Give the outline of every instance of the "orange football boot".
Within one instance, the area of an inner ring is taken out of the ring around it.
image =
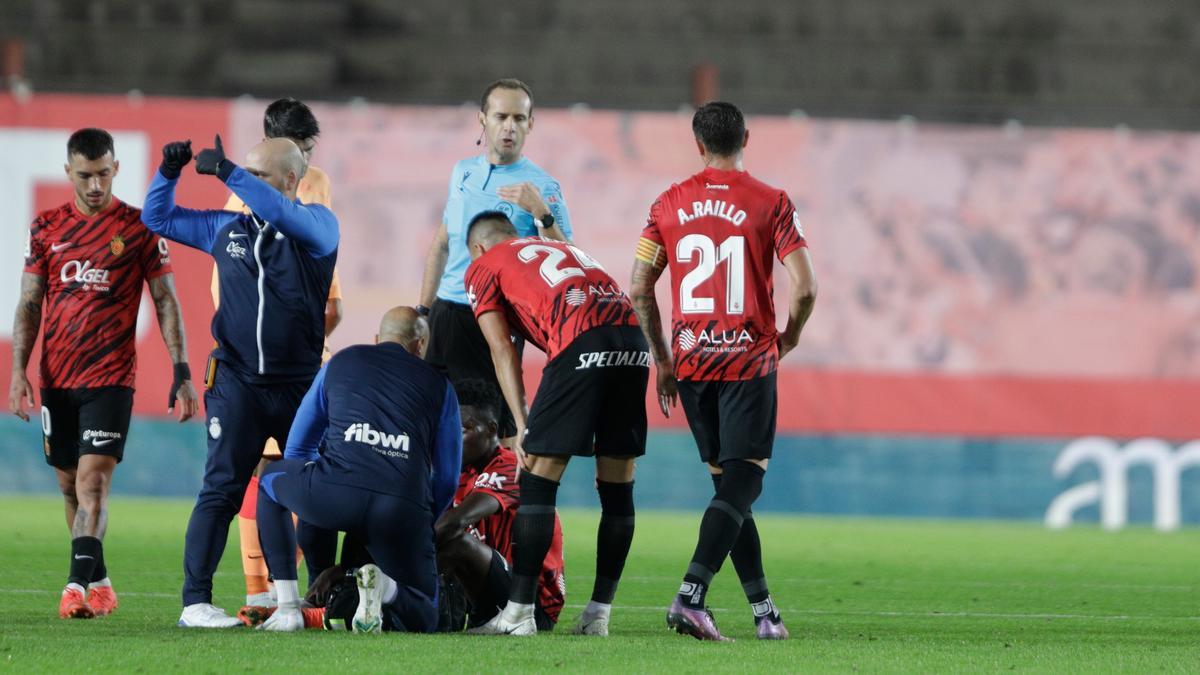
[[[63,591],[60,603],[59,614],[60,618],[71,618],[90,619],[95,617],[95,612],[88,604],[83,594],[78,590],[74,588],[67,588]]]
[[[118,606],[118,601],[112,586],[96,586],[89,589],[86,600],[88,605],[93,609],[96,616],[103,616],[111,614]]]

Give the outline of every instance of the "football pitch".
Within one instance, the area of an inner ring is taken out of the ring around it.
[[[531,638],[337,633],[269,634],[243,629],[212,631],[178,629],[182,542],[189,501],[117,498],[112,505],[105,555],[122,605],[113,616],[89,621],[66,621],[56,618],[58,594],[64,584],[69,551],[59,498],[1,496],[0,509],[0,664],[14,671],[359,672],[760,672],[1137,671],[1196,672],[1200,667],[1200,594],[1197,580],[1200,546],[1195,531],[1164,535],[1143,528],[1108,534],[1091,526],[1050,533],[1035,523],[961,522],[801,517],[763,514],[756,516],[765,542],[765,565],[772,591],[794,639],[778,643],[757,643],[749,609],[729,563],[718,576],[709,597],[721,630],[737,640],[730,644],[703,643],[667,631],[663,616],[692,550],[700,514],[645,511],[638,515],[636,537],[613,613],[612,636],[607,639],[570,636],[568,631],[591,590],[597,512],[565,511],[567,606],[557,631]],[[235,611],[241,604],[243,586],[234,537],[216,580],[216,604]]]

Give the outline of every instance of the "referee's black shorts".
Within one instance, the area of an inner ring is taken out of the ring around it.
[[[469,305],[438,299],[432,306],[428,319],[430,333],[425,360],[448,377],[452,384],[468,379],[481,379],[492,383],[497,391],[501,391],[489,348]],[[506,403],[501,403],[499,436],[507,439],[516,433],[515,421]],[[524,341],[517,341],[516,345],[520,356]]]
[[[679,398],[699,450],[702,461],[717,466],[728,460],[767,459],[771,457],[776,428],[777,402],[776,372],[761,377],[739,381],[699,381],[679,380],[678,385]]]

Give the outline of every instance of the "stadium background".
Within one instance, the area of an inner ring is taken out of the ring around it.
[[[970,3],[971,10],[941,2],[768,3],[667,2],[650,11],[628,1],[589,10],[586,3],[518,2],[493,11],[480,2],[398,8],[382,1],[6,2],[0,34],[7,91],[0,100],[0,317],[12,316],[25,231],[35,212],[70,198],[61,169],[66,136],[77,127],[94,124],[115,131],[122,168],[115,194],[139,205],[163,143],[182,137],[203,144],[220,132],[238,158],[260,137],[262,108],[275,95],[309,98],[324,130],[313,161],[329,173],[344,234],[339,261],[346,311],[332,346],[369,341],[385,307],[413,303],[452,163],[477,151],[474,95],[493,76],[516,75],[532,83],[539,105],[526,153],[561,181],[580,245],[625,282],[644,213],[659,190],[698,169],[689,129],[688,101],[717,93],[751,112],[747,168],[791,193],[803,220],[821,285],[820,301],[799,348],[781,370],[780,436],[758,511],[1040,519],[1061,494],[1078,519],[1118,524],[1123,497],[1131,520],[1171,527],[1200,520],[1200,471],[1190,469],[1200,422],[1192,410],[1200,392],[1200,138],[1195,135],[1197,8],[1183,2]],[[204,431],[199,422],[178,426],[161,415],[170,370],[150,314],[139,331],[137,415],[116,493],[193,496],[203,468]],[[706,503],[708,486],[679,412],[669,421],[652,412],[653,437],[637,483],[639,506],[693,508]],[[0,492],[54,492],[54,481],[41,456],[38,427],[5,417],[0,423]],[[208,351],[210,261],[177,245],[172,252],[195,369]],[[185,206],[218,207],[225,197],[223,185],[188,173],[179,192]],[[485,60],[462,46],[487,42],[494,21],[519,37],[510,55]],[[568,473],[562,504],[592,505],[591,477],[582,467]],[[0,318],[0,370],[8,372],[10,323]],[[574,38],[570,59],[541,59]],[[106,34],[121,50],[81,37]]]

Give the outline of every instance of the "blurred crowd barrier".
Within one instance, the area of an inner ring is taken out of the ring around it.
[[[1190,411],[1200,392],[1200,138],[1193,134],[1132,132],[1121,129],[1060,129],[827,120],[798,117],[750,117],[746,165],[758,178],[787,189],[801,214],[821,287],[815,314],[782,373],[781,429],[790,432],[896,432],[940,435],[1069,437],[1090,434],[1127,438],[1146,435],[1178,440],[1200,437],[1200,418]],[[415,304],[430,240],[441,217],[451,166],[478,151],[476,112],[473,108],[316,104],[323,131],[313,161],[332,177],[334,209],[343,224],[339,266],[345,298],[345,320],[332,339],[335,347],[372,340],[379,315],[394,304]],[[0,316],[12,315],[26,226],[36,211],[70,198],[62,168],[66,135],[74,128],[94,124],[118,132],[119,197],[139,204],[164,141],[189,137],[200,148],[221,132],[232,157],[239,158],[261,137],[261,115],[267,101],[39,95],[24,103],[0,96],[0,238]],[[579,244],[624,283],[647,209],[661,190],[701,168],[686,113],[613,112],[582,109],[538,109],[526,154],[560,180]],[[195,369],[209,348],[208,261],[173,248]],[[171,375],[152,318],[141,331],[138,411],[157,414]],[[226,193],[217,180],[186,174],[179,202],[191,207],[220,207]],[[781,273],[775,291],[781,310],[789,290]],[[654,425],[680,427],[681,414],[667,421],[654,413]],[[2,349],[0,365],[7,372],[9,349]]]

